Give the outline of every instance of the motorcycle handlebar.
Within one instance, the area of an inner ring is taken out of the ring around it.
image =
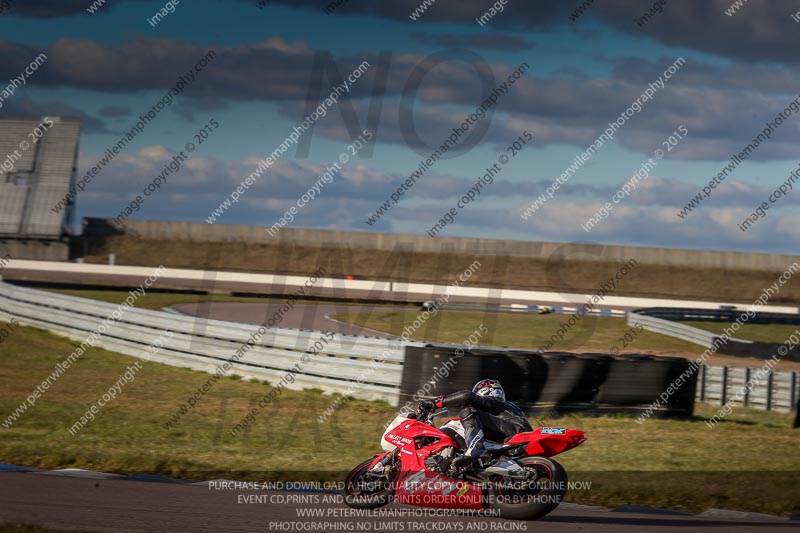
[[[416,419],[424,423],[431,424],[432,426],[432,417],[433,413],[437,410],[435,407],[430,408],[426,407],[430,404],[423,400],[418,403],[417,408]]]

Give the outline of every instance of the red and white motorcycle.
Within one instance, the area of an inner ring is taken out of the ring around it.
[[[547,515],[561,503],[567,488],[567,474],[563,467],[551,458],[586,441],[585,432],[561,427],[542,427],[530,432],[519,433],[501,443],[486,442],[489,456],[460,469],[456,458],[462,456],[459,441],[463,443],[464,432],[459,419],[452,419],[439,429],[432,422],[432,412],[422,411],[418,414],[399,414],[389,426],[382,437],[383,452],[355,467],[345,478],[345,503],[351,507],[363,509],[375,509],[394,501],[404,504],[428,507],[479,510],[491,509],[504,518],[533,520]]]

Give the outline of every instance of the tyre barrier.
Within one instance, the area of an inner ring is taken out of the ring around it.
[[[407,405],[415,399],[471,388],[482,377],[500,378],[512,399],[530,414],[570,412],[600,413],[607,412],[635,413],[652,407],[653,401],[663,400],[652,416],[678,417],[691,416],[697,391],[700,400],[725,402],[748,379],[744,369],[702,366],[700,389],[696,372],[689,372],[683,386],[666,398],[662,396],[673,382],[691,368],[688,359],[637,354],[616,355],[589,353],[538,352],[488,347],[465,350],[459,345],[431,344],[338,334],[320,336],[321,332],[272,327],[254,343],[251,350],[233,364],[234,372],[242,377],[281,382],[291,373],[292,381],[285,384],[286,389],[319,388],[326,392],[340,392],[362,399],[383,400],[395,405]],[[254,326],[131,308],[97,337],[96,345],[119,353],[212,373],[252,337]],[[41,327],[82,342],[118,308],[113,304],[0,283],[0,320],[17,320],[20,324]],[[800,399],[800,381],[796,372],[773,372],[765,390],[755,389],[744,401],[757,408],[790,410]],[[173,334],[156,355],[148,353],[148,347],[168,329]],[[634,318],[685,327],[689,326],[650,316],[634,314]]]
[[[474,349],[468,350],[443,344],[407,347],[400,393],[402,401],[413,403],[420,398],[441,395],[472,388],[479,379],[492,378],[502,382],[508,396],[529,415],[548,413],[553,415],[574,412],[597,414],[617,412],[635,414],[650,408],[676,379],[690,368],[690,360],[674,357],[655,357],[644,354],[615,355],[592,353],[577,354],[554,352],[541,353],[506,349]],[[653,412],[653,416],[675,418],[692,416],[697,384],[697,372],[691,372],[689,378]]]

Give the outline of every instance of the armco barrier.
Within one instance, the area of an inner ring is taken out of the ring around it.
[[[613,356],[604,354],[539,353],[501,349],[474,349],[466,351],[460,358],[455,346],[429,344],[424,346],[409,346],[406,350],[406,363],[400,395],[403,402],[414,401],[415,397],[439,395],[470,388],[480,379],[488,377],[498,379],[503,383],[507,396],[522,407],[528,414],[581,412],[590,413],[620,412],[637,413],[646,409],[689,367],[689,361],[682,358],[655,357],[644,355]],[[672,395],[653,416],[678,417],[692,416],[698,374],[693,373],[677,393]]]
[[[680,307],[651,307],[653,308],[637,309],[636,313],[674,321],[732,322],[747,310],[738,308],[728,309],[704,309]],[[753,316],[748,318],[747,322],[753,324],[771,324],[800,325],[800,314],[779,312],[760,311]]]
[[[650,405],[688,366],[686,359],[635,355],[578,354],[551,352],[541,354],[520,350],[484,348],[470,350],[457,357],[457,345],[406,343],[380,338],[332,334],[320,352],[296,372],[294,382],[285,384],[289,389],[318,388],[328,392],[345,392],[353,382],[361,381],[352,393],[356,397],[403,404],[418,395],[433,396],[472,387],[476,381],[488,375],[502,380],[510,398],[518,402],[531,414],[543,412],[637,412]],[[143,359],[151,343],[167,330],[174,334],[152,360],[211,373],[245,344],[258,327],[160,312],[130,308],[101,335],[94,345]],[[45,328],[81,342],[118,308],[113,304],[20,287],[0,282],[0,319],[16,318],[21,324]],[[322,332],[273,327],[234,365],[231,373],[277,383],[322,338]],[[674,394],[654,416],[689,416],[692,412],[694,400],[723,403],[736,394],[754,369],[703,366],[685,385],[678,394]],[[744,400],[750,407],[781,410],[793,408],[800,395],[800,381],[796,372],[773,372],[765,385],[755,388]]]
[[[716,344],[720,353],[734,356],[767,359],[779,354],[781,359],[791,361],[800,361],[800,345],[793,346],[784,353],[780,353],[781,344],[758,342],[732,337],[725,342],[718,334],[677,322],[680,321],[694,321],[733,322],[739,316],[745,313],[744,309],[723,310],[719,309],[673,308],[653,307],[628,312],[628,324],[639,325],[648,330],[686,340],[708,348]],[[752,318],[748,316],[747,322],[755,324],[767,324],[800,325],[800,314],[790,313],[758,312]]]
[[[694,327],[664,319],[641,314],[637,311],[628,313],[628,323],[631,325],[639,325],[645,329],[655,332],[689,341],[707,348],[711,346],[717,336],[710,332]]]
[[[403,344],[386,339],[354,336],[329,333],[322,349],[305,364],[300,360],[304,355],[312,353],[314,344],[324,338],[322,332],[271,328],[234,364],[230,374],[278,383],[292,369],[299,365],[292,383],[285,383],[288,389],[317,388],[327,392],[343,392],[360,376],[366,376],[353,396],[366,399],[378,399],[397,404],[404,359]],[[145,358],[150,345],[167,330],[173,333],[172,338],[163,338],[164,346],[151,360],[213,373],[218,365],[231,358],[259,327],[178,315],[163,312],[129,308],[94,342],[97,346],[128,355]],[[67,336],[81,342],[117,309],[118,305],[20,287],[0,282],[0,318],[9,319],[14,316],[21,324],[41,327]]]

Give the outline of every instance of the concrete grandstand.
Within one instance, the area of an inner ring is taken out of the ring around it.
[[[60,211],[52,210],[53,205],[66,194],[74,182],[80,126],[80,120],[53,116],[45,117],[0,117],[0,216],[0,250],[16,258],[63,260],[68,259],[68,245],[64,238],[73,213],[72,204]]]

